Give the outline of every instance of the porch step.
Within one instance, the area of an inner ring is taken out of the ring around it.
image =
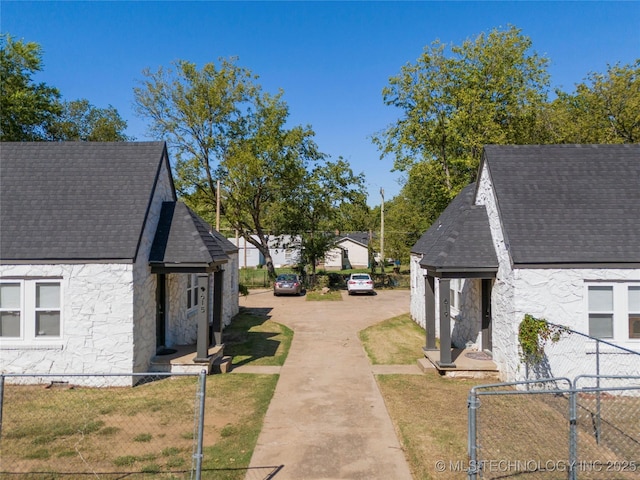
[[[499,371],[496,364],[489,357],[487,358],[472,350],[466,349],[452,349],[452,357],[455,367],[443,366],[439,365],[440,355],[440,351],[424,351],[425,358],[419,360],[418,363],[423,372],[434,369],[441,375],[449,377],[462,378],[499,379]]]
[[[207,374],[211,374],[214,370],[214,364],[218,359],[223,357],[224,345],[219,345],[208,348],[208,356],[205,362],[195,362],[196,354],[196,345],[187,345],[185,346],[174,346],[175,352],[167,355],[157,355],[152,358],[149,369],[150,372],[190,373],[199,373],[203,370],[207,370]]]
[[[213,373],[229,373],[232,368],[232,356],[220,356],[214,360],[213,365]]]

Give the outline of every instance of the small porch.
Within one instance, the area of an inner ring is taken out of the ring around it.
[[[440,350],[428,350],[424,349],[425,358],[419,360],[418,363],[423,372],[435,368],[439,374],[449,377],[466,378],[482,378],[499,379],[499,371],[497,366],[493,361],[490,354],[472,349],[451,348],[451,364],[447,366],[441,363]]]
[[[217,345],[208,347],[208,354],[203,361],[197,356],[197,345],[181,345],[165,349],[157,354],[151,359],[150,368],[150,372],[187,373],[198,373],[206,369],[207,374],[216,373],[225,373],[230,370],[231,362],[231,358],[223,356],[224,345]]]

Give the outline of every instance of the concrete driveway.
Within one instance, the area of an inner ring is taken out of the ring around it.
[[[375,296],[348,296],[345,290],[342,302],[308,302],[305,297],[274,297],[271,291],[253,292],[239,302],[241,306],[253,308],[271,308],[271,319],[288,326],[295,332],[289,355],[280,372],[280,377],[247,473],[246,479],[273,478],[278,480],[329,479],[381,479],[408,480],[412,477],[384,403],[374,378],[374,371],[358,338],[358,331],[383,320],[409,311],[409,291],[405,290],[378,291]],[[406,373],[421,373],[416,365]]]

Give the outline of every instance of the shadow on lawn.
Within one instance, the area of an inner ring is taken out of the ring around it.
[[[226,327],[223,333],[224,353],[234,358],[231,365],[236,366],[244,365],[268,357],[275,357],[281,341],[272,339],[282,334],[279,324],[271,324],[265,327],[265,323],[270,319],[271,308],[247,308],[241,307],[240,313],[234,318],[230,326]],[[236,357],[242,357],[241,361],[235,361]]]

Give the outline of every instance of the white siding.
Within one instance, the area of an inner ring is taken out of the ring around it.
[[[148,372],[151,358],[155,355],[156,349],[156,289],[157,275],[152,275],[148,261],[151,248],[157,227],[163,201],[174,201],[174,199],[170,173],[167,168],[167,163],[163,161],[158,179],[151,203],[149,214],[145,225],[133,269],[134,288],[133,292],[134,304],[134,334],[133,341],[134,357],[133,372]]]
[[[24,277],[61,278],[63,335],[61,339],[27,343],[3,341],[0,346],[1,370],[5,373],[131,373],[133,366],[133,283],[132,266],[125,264],[61,264],[57,265],[1,265],[0,270],[2,277]]]

